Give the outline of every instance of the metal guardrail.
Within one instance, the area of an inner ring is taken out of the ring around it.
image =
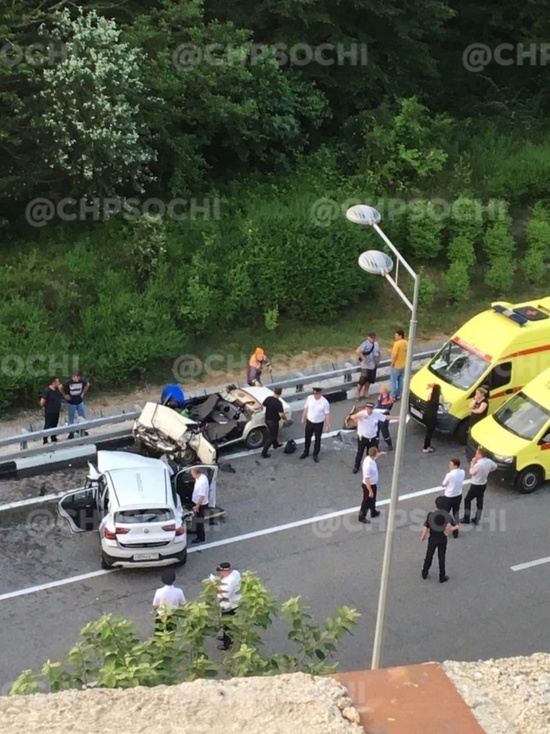
[[[20,451],[28,450],[28,442],[33,441],[38,441],[44,438],[70,433],[77,433],[104,426],[108,426],[133,421],[138,418],[142,410],[141,406],[135,404],[135,410],[112,416],[85,421],[78,420],[73,425],[65,425],[49,429],[31,432],[24,429],[17,435],[0,439],[0,448],[16,444],[20,445]],[[277,385],[284,389],[295,388],[295,394],[284,398],[289,402],[294,402],[304,398],[304,386],[313,383],[322,383],[342,377],[342,383],[330,387],[336,390],[346,388],[353,383],[353,376],[360,371],[360,365],[357,364],[320,373],[310,374],[301,374],[296,377],[285,380],[271,380],[271,385]],[[417,361],[433,357],[437,350],[432,350],[415,354],[413,360]],[[384,360],[379,363],[379,368],[390,367],[390,360]],[[8,461],[15,455],[0,456],[0,461]],[[47,448],[51,451],[54,447],[50,444]],[[107,438],[102,435],[96,438]]]

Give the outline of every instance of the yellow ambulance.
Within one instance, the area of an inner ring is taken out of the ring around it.
[[[467,455],[469,460],[480,445],[497,465],[497,470],[490,476],[514,485],[518,491],[525,494],[533,492],[546,480],[550,480],[550,369],[547,369],[506,402],[492,414],[473,426],[468,440]]]
[[[466,442],[470,412],[469,405],[477,387],[484,386],[489,389],[489,413],[494,412],[502,403],[550,366],[550,296],[518,304],[502,302],[493,303],[490,308],[477,315],[460,328],[432,359],[413,376],[410,386],[409,413],[418,423],[424,424],[424,410],[433,385],[437,383],[441,386],[442,400],[438,415],[437,430],[444,434],[455,434],[462,443]]]

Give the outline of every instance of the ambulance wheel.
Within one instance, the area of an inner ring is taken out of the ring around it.
[[[537,466],[529,466],[521,471],[516,479],[515,486],[519,493],[524,494],[529,494],[533,492],[542,484],[544,477],[542,469]]]

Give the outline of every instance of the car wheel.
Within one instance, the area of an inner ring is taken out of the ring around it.
[[[457,428],[455,434],[457,439],[461,445],[466,445],[467,443],[469,428],[469,423],[468,419],[463,419],[460,423]]]
[[[257,449],[262,447],[265,441],[267,434],[267,429],[264,427],[259,427],[251,430],[246,437],[245,441],[245,445],[250,449]]]
[[[189,465],[197,461],[197,454],[195,450],[191,447],[187,447],[180,455],[180,460],[182,465]]]
[[[522,494],[529,494],[533,492],[542,484],[544,477],[542,469],[537,466],[529,466],[521,471],[518,476],[515,483],[516,489]]]
[[[109,570],[113,568],[113,565],[110,560],[108,556],[102,552],[101,555],[101,568],[104,570]]]
[[[187,560],[188,552],[186,547],[177,557],[177,565],[181,566],[186,564]]]

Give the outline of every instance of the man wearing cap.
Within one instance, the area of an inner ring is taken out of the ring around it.
[[[205,542],[205,531],[204,527],[205,517],[205,512],[209,505],[209,495],[210,487],[208,479],[199,469],[191,469],[191,475],[195,481],[192,495],[193,509],[196,515],[196,527],[197,537],[191,542],[194,544]]]
[[[237,570],[232,568],[230,562],[224,562],[219,564],[216,570],[220,575],[220,582],[215,586],[217,593],[222,615],[222,636],[217,638],[221,640],[221,643],[217,649],[228,650],[233,644],[232,638],[227,633],[227,627],[223,622],[223,620],[229,616],[234,616],[238,607],[242,597],[240,593],[241,583],[241,575]]]
[[[90,383],[86,380],[82,378],[80,371],[77,370],[73,372],[72,377],[59,388],[63,397],[68,403],[68,422],[70,426],[74,423],[76,413],[85,420],[86,418],[86,412],[84,398],[90,387]],[[74,439],[74,431],[68,435],[68,439]],[[88,435],[86,431],[83,435]]]
[[[374,410],[374,402],[367,402],[363,409],[349,416],[349,421],[357,421],[357,437],[358,445],[353,472],[355,474],[359,472],[364,452],[373,447],[377,448],[377,440],[379,425],[380,424],[390,420],[390,416],[384,413]]]
[[[261,386],[261,375],[264,367],[271,367],[270,362],[262,347],[257,347],[249,360],[247,371],[247,384],[250,386]]]
[[[330,431],[330,405],[328,401],[322,394],[322,388],[318,387],[313,387],[313,394],[307,397],[302,414],[301,422],[305,425],[305,439],[304,450],[300,458],[305,459],[309,454],[312,436],[315,436],[313,455],[314,460],[317,464],[320,450],[323,427],[326,431]]]
[[[166,630],[173,631],[176,626],[176,621],[169,619],[174,610],[187,604],[183,590],[181,588],[174,586],[176,575],[172,569],[166,569],[161,576],[161,580],[164,585],[155,592],[153,603],[153,607],[156,612],[156,617],[155,624],[158,631]],[[165,624],[163,617],[167,617]]]
[[[368,396],[369,389],[376,381],[376,373],[380,357],[380,347],[376,337],[376,333],[370,332],[365,339],[356,350],[360,360],[360,375],[357,387],[357,398],[359,399],[364,392],[364,397]]]

